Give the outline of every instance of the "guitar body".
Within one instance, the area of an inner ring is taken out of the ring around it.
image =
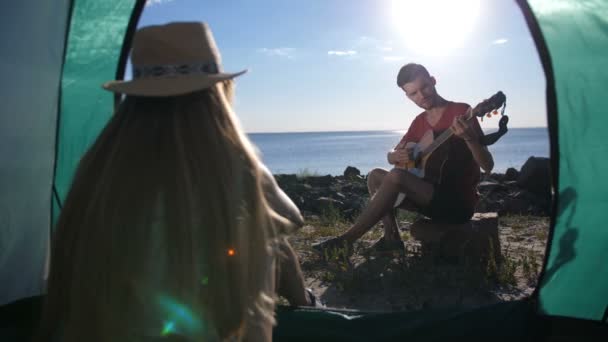
[[[428,148],[434,141],[434,132],[430,130],[426,132],[418,143],[407,143],[404,148],[412,150],[412,159],[402,167],[418,177],[426,180],[432,183],[436,183],[440,182],[442,170],[444,163],[447,159],[449,151],[449,145],[445,144],[440,145],[437,149],[426,155],[422,155],[422,151]]]
[[[458,162],[465,155],[470,153],[467,147],[463,140],[455,137],[450,138],[445,142],[427,154],[422,153],[434,142],[434,136],[433,131],[429,130],[418,143],[409,143],[404,147],[412,150],[412,160],[405,165],[397,165],[397,167],[404,169],[418,177],[432,184],[440,184],[444,175],[451,173],[460,172],[454,169],[460,166]],[[400,192],[393,207],[399,207],[406,196]],[[449,159],[454,159],[454,162],[449,163]]]
[[[448,159],[451,152],[451,144],[447,143],[440,146],[432,152],[421,159],[420,166],[423,171],[423,178],[430,183],[437,184],[441,182],[442,176],[445,170],[446,163]]]

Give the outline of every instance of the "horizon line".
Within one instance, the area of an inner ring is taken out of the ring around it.
[[[343,133],[366,132],[388,132],[386,131],[395,132],[400,132],[400,131],[404,132],[407,130],[391,129],[369,129],[367,130],[333,130],[325,131],[321,130],[315,131],[308,130],[298,131],[246,131],[245,134],[282,134],[303,133]],[[511,127],[508,129],[526,129],[543,128],[547,129],[549,126],[526,126],[524,127]]]

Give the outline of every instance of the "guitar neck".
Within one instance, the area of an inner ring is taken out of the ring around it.
[[[450,129],[448,129],[441,134],[425,149],[424,149],[420,155],[420,159],[430,154],[434,151],[442,144],[449,139],[453,135],[453,131]],[[465,115],[465,120],[467,121],[474,117],[473,112],[474,111],[470,110]]]

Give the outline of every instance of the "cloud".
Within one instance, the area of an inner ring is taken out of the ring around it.
[[[401,56],[384,56],[383,59],[385,61],[401,61],[405,60],[405,57]]]
[[[267,56],[276,57],[282,57],[290,59],[293,59],[294,57],[295,48],[281,47],[279,48],[261,48],[256,51],[266,54]]]
[[[389,40],[381,40],[368,36],[360,36],[342,45],[345,49],[337,50],[331,50],[327,51],[327,55],[356,59],[369,59],[367,58],[376,59],[384,58],[384,55],[391,54],[384,59],[386,60],[402,60],[390,55],[394,54],[398,54],[398,52],[394,52],[393,46],[393,42]]]
[[[343,56],[353,56],[357,54],[357,51],[351,50],[342,51],[340,50],[332,50],[327,52],[328,55]]]
[[[373,50],[383,51],[381,52],[393,51],[393,46],[392,48],[393,42],[391,41],[386,41],[371,37],[367,36],[360,36],[354,43],[354,45],[357,49],[362,50],[375,51]]]
[[[175,1],[173,0],[146,0],[145,6],[152,6],[160,4]]]
[[[372,37],[366,36],[361,36],[356,40],[355,44],[358,46],[362,46],[377,45],[381,42],[377,39]]]
[[[508,39],[504,38],[499,38],[501,39],[497,39],[492,42],[493,45],[499,45],[504,44],[508,42]]]

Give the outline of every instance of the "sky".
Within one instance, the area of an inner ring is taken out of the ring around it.
[[[176,21],[203,21],[209,24],[222,55],[223,69],[230,72],[248,69],[248,73],[237,79],[235,110],[246,132],[278,132],[406,130],[414,117],[422,111],[407,99],[401,89],[396,86],[396,76],[401,66],[409,62],[424,64],[437,81],[437,91],[446,99],[474,105],[501,90],[507,95],[507,113],[510,118],[509,127],[546,127],[545,79],[539,57],[521,11],[515,1],[500,0],[222,0],[149,0],[140,19],[139,27]],[[495,117],[481,122],[483,129],[496,130],[498,123]]]

